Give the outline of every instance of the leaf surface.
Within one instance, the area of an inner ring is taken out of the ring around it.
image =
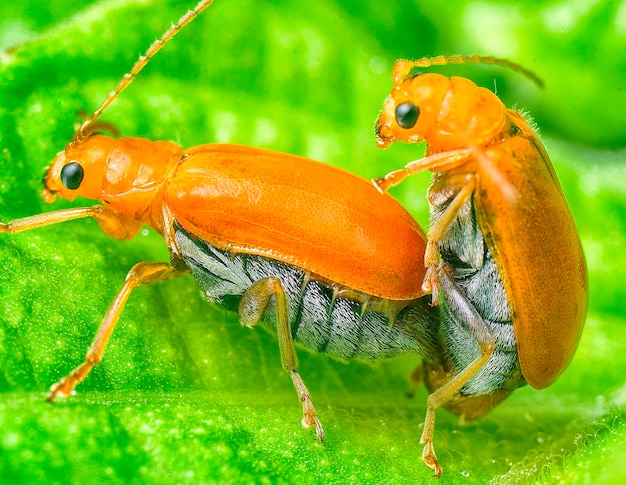
[[[548,86],[541,92],[522,77],[488,66],[446,66],[440,72],[466,76],[497,91],[507,105],[528,108],[536,118],[573,211],[588,256],[592,305],[576,358],[556,384],[543,392],[522,388],[487,417],[465,426],[445,411],[438,412],[435,442],[447,483],[618,483],[623,482],[625,362],[623,270],[626,224],[623,111],[624,59],[615,57],[624,34],[616,7],[600,4],[570,16],[572,23],[564,26],[551,5],[516,2],[366,2],[322,0],[305,6],[294,0],[263,2],[219,0],[166,47],[104,116],[124,135],[173,140],[187,147],[210,142],[229,142],[271,148],[322,160],[367,177],[379,176],[422,155],[415,145],[376,149],[372,124],[391,86],[390,71],[395,58],[455,53],[496,55],[513,59],[538,72]],[[322,444],[300,427],[301,411],[288,376],[281,369],[276,338],[260,330],[241,329],[236,316],[206,304],[189,276],[135,291],[101,362],[70,400],[47,405],[45,390],[81,362],[101,319],[131,266],[140,261],[164,261],[168,255],[159,236],[147,230],[130,242],[111,241],[93,221],[78,221],[0,238],[0,478],[7,483],[425,483],[432,474],[421,462],[420,436],[427,392],[421,389],[413,400],[406,399],[407,378],[420,359],[411,355],[375,364],[341,362],[300,350],[299,369],[310,389],[328,437]],[[48,207],[40,197],[42,171],[71,138],[83,112],[92,112],[149,44],[191,5],[187,1],[53,2],[54,7],[0,6],[0,39],[6,48],[0,59],[0,220],[5,221],[71,205],[61,200]],[[397,188],[393,193],[425,226],[427,175]]]

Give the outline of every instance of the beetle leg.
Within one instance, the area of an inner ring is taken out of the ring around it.
[[[174,222],[175,218],[170,208],[165,203],[162,210],[163,220],[163,227],[162,231],[170,256],[170,262],[172,266],[184,268],[184,264],[182,254],[177,242],[176,241],[176,233],[174,227]]]
[[[20,219],[7,223],[0,223],[0,233],[15,233],[68,221],[90,217],[94,218],[98,223],[105,234],[116,239],[128,239],[134,237],[140,228],[141,223],[130,219],[120,219],[113,211],[102,205],[97,205],[92,207],[65,209],[36,215]]]
[[[447,265],[441,265],[437,271],[442,292],[446,297],[446,301],[449,306],[454,308],[456,315],[463,315],[463,323],[476,341],[480,351],[480,355],[441,387],[428,396],[427,403],[427,411],[420,443],[425,444],[422,456],[425,464],[435,470],[435,476],[441,476],[442,470],[437,460],[432,442],[434,433],[435,417],[435,410],[455,396],[464,385],[483,367],[492,354],[495,347],[495,342],[485,323],[474,307],[459,290],[449,274]]]
[[[434,190],[430,190],[428,196],[432,205],[438,205],[437,201],[439,194],[443,191],[453,190],[457,192],[445,209],[430,226],[427,235],[427,242],[424,259],[424,264],[427,269],[422,288],[425,293],[432,292],[432,305],[438,305],[437,268],[439,260],[439,243],[444,237],[447,230],[456,218],[460,210],[467,202],[474,192],[475,188],[475,178],[473,174],[461,174],[447,178],[445,187],[438,187]],[[444,195],[447,200],[451,197],[446,193]]]
[[[105,206],[94,206],[94,209],[99,209],[93,217],[98,223],[102,231],[108,236],[120,240],[130,239],[136,236],[142,226],[142,222],[131,218],[121,217],[110,209]]]
[[[282,366],[290,375],[300,400],[303,404],[303,415],[302,426],[307,427],[315,426],[318,439],[323,440],[324,436],[323,428],[316,414],[309,391],[296,369],[297,362],[288,317],[286,295],[280,279],[275,277],[267,277],[256,282],[245,291],[239,306],[239,314],[242,324],[248,327],[253,327],[260,321],[271,297],[275,295],[277,320],[277,330]]]
[[[51,387],[47,399],[50,403],[57,397],[67,397],[72,393],[75,386],[84,380],[94,365],[100,362],[109,338],[112,333],[129,296],[134,288],[144,284],[150,284],[184,274],[186,271],[172,266],[168,263],[157,263],[141,262],[131,268],[121,289],[106,314],[99,328],[95,338],[85,357],[85,361],[67,376]]]
[[[404,168],[393,171],[381,178],[373,179],[372,182],[379,192],[384,193],[391,187],[399,184],[407,177],[428,169],[434,172],[441,171],[446,171],[455,168],[472,159],[475,153],[470,149],[460,149],[451,151],[444,152],[428,156],[408,163]]]
[[[409,383],[412,385],[407,393],[407,397],[413,398],[418,387],[421,383],[424,372],[424,368],[423,363],[420,363],[409,376]]]
[[[458,212],[473,192],[475,187],[475,180],[473,174],[468,173],[447,177],[446,189],[457,184],[461,187],[441,216],[429,228],[424,258],[426,272],[422,287],[423,292],[432,294],[432,306],[439,305],[436,269],[439,259],[439,252],[438,243],[443,238],[448,227],[454,220]],[[391,187],[397,185],[409,176],[427,169],[436,172],[454,169],[475,157],[475,150],[468,148],[434,154],[408,163],[404,168],[392,172],[381,178],[371,180],[379,192],[384,193]],[[438,193],[431,190],[429,194],[430,199]]]

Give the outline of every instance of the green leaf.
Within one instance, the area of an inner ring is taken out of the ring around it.
[[[540,127],[576,219],[589,263],[592,304],[576,359],[555,385],[543,391],[522,388],[485,418],[465,426],[443,409],[437,415],[435,442],[447,483],[618,483],[623,482],[625,363],[623,266],[626,228],[624,102],[624,15],[618,3],[534,2],[394,2],[321,0],[317,2],[218,0],[161,52],[104,116],[125,135],[172,140],[188,146],[212,142],[230,142],[271,148],[322,160],[367,177],[379,176],[422,155],[415,145],[376,149],[372,125],[391,86],[390,69],[395,58],[454,53],[496,55],[518,61],[537,72],[547,83],[542,92],[521,76],[490,66],[447,66],[439,72],[466,76],[496,90],[505,103],[530,110]],[[111,241],[93,221],[77,221],[0,238],[0,477],[4,483],[425,483],[433,473],[421,463],[419,439],[425,408],[425,390],[407,400],[407,376],[420,359],[411,355],[371,365],[299,351],[299,369],[311,391],[328,437],[322,444],[300,426],[301,410],[288,376],[282,371],[275,337],[260,330],[241,329],[236,316],[206,304],[189,276],[136,290],[128,303],[103,359],[71,399],[50,405],[45,402],[45,390],[81,362],[101,319],[131,266],[140,261],[165,261],[168,255],[159,235],[146,231],[130,242]],[[146,47],[192,5],[187,1],[134,1],[26,3],[0,6],[0,40],[7,49],[0,56],[0,220],[6,221],[89,201],[43,203],[39,195],[44,168],[71,138],[83,112],[93,111]],[[393,194],[425,224],[427,176],[400,186]]]

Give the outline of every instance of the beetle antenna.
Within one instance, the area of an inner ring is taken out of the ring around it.
[[[411,67],[428,67],[436,65],[472,63],[499,65],[520,73],[536,84],[539,88],[543,88],[544,83],[536,74],[520,65],[506,59],[489,56],[470,55],[470,56],[455,55],[449,56],[438,56],[430,58],[426,57],[413,61],[408,62]]]
[[[93,133],[96,128],[94,123],[100,116],[115,100],[132,82],[140,71],[144,68],[152,57],[183,28],[192,21],[206,8],[212,4],[213,0],[200,0],[194,9],[189,11],[179,19],[177,23],[173,25],[163,34],[161,38],[154,41],[144,55],[140,56],[131,69],[122,79],[114,90],[110,92],[103,102],[94,112],[89,119],[84,122],[77,131],[73,139],[67,147],[74,148],[82,143]]]

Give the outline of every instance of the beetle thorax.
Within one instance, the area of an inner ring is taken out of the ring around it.
[[[136,138],[115,139],[100,135],[94,135],[78,146],[70,146],[63,152],[59,153],[46,174],[44,197],[49,201],[58,196],[71,200],[78,196],[97,200],[106,204],[113,211],[128,218],[143,220],[154,197],[182,156],[183,149],[174,143]]]
[[[425,138],[434,151],[448,151],[456,149],[482,146],[495,140],[503,128],[506,120],[506,108],[496,95],[485,88],[479,87],[467,79],[453,76],[449,81],[449,87],[441,101],[436,121],[430,131]]]

